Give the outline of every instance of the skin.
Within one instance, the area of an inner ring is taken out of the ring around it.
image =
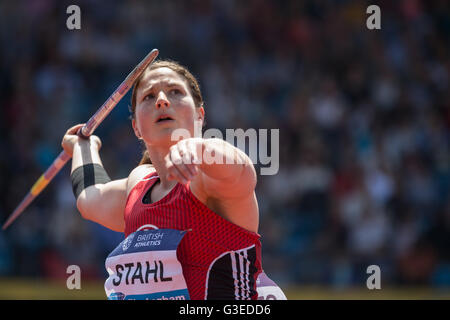
[[[204,139],[200,137],[194,137],[194,122],[204,120],[204,107],[196,107],[188,85],[184,78],[169,68],[164,67],[145,72],[137,93],[135,116],[132,122],[134,133],[145,145],[152,161],[152,165],[141,165],[134,169],[127,178],[87,187],[77,199],[77,207],[84,218],[94,221],[116,231],[123,232],[125,227],[123,215],[128,194],[141,179],[152,172],[157,171],[161,181],[156,184],[151,193],[151,201],[155,202],[163,198],[179,183],[186,185],[190,181],[189,189],[199,200],[216,213],[231,222],[249,231],[257,233],[259,220],[258,204],[255,196],[256,172],[250,159],[245,153],[232,145],[220,139]],[[63,138],[62,145],[65,151],[72,155],[72,171],[86,163],[101,163],[99,152],[102,143],[97,136],[92,136],[87,140],[78,137],[76,133],[83,123],[69,129]],[[183,129],[190,134],[189,138],[173,141],[171,135],[175,129]],[[216,159],[223,159],[222,164],[205,161],[205,155],[212,155]],[[155,122],[163,114],[169,116],[174,120],[159,123]]]

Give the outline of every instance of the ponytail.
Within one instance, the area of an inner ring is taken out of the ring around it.
[[[149,154],[147,150],[145,150],[143,154],[142,158],[139,163],[139,165],[148,164],[152,164],[151,160],[149,156]]]

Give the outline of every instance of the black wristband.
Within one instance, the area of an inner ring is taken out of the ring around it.
[[[95,164],[91,163],[79,167],[75,169],[71,175],[72,185],[74,195],[75,195],[76,200],[83,190],[90,186],[97,184],[103,184],[111,181],[110,177],[109,177],[104,168],[99,164]]]

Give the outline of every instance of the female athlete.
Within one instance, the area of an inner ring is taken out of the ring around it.
[[[246,154],[232,145],[220,139],[204,139],[196,134],[196,124],[203,125],[205,118],[203,100],[197,80],[186,68],[175,62],[159,60],[150,65],[136,82],[132,94],[131,112],[133,129],[136,136],[145,146],[144,155],[139,165],[133,169],[127,178],[111,181],[104,169],[99,154],[101,139],[93,135],[88,139],[82,139],[76,134],[83,124],[76,125],[67,131],[62,142],[63,149],[72,156],[71,176],[77,207],[83,218],[91,220],[113,230],[125,233],[125,238],[108,257],[105,263],[109,276],[104,285],[108,299],[220,299],[233,300],[258,299],[257,282],[266,283],[265,292],[267,296],[267,284],[280,292],[277,298],[286,299],[281,291],[264,273],[261,264],[261,245],[258,230],[259,215],[255,189],[257,178],[252,162]]]

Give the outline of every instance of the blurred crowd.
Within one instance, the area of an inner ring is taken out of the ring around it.
[[[153,48],[159,48],[161,58],[175,60],[188,67],[199,80],[206,104],[207,128],[276,129],[280,130],[280,163],[277,175],[259,176],[256,192],[260,208],[260,227],[264,270],[282,286],[316,284],[336,287],[365,286],[368,266],[377,265],[381,268],[382,285],[418,285],[450,288],[450,106],[449,75],[450,13],[448,1],[401,0],[397,1],[266,1],[262,0],[156,1],[88,1],[25,0],[0,2],[0,171],[0,216],[2,224],[61,150],[60,142],[66,130],[74,124],[86,122],[137,63]],[[65,279],[67,266],[73,264],[81,266],[83,279],[105,279],[104,261],[108,253],[123,239],[123,235],[82,219],[76,209],[67,166],[9,229],[0,233],[0,277],[20,276]],[[139,162],[143,148],[134,136],[128,116],[129,93],[95,132],[103,141],[101,154],[105,168],[113,179],[124,178]],[[381,7],[381,30],[367,30],[366,7],[375,3]],[[68,30],[66,7],[75,3],[81,8],[81,30]]]

